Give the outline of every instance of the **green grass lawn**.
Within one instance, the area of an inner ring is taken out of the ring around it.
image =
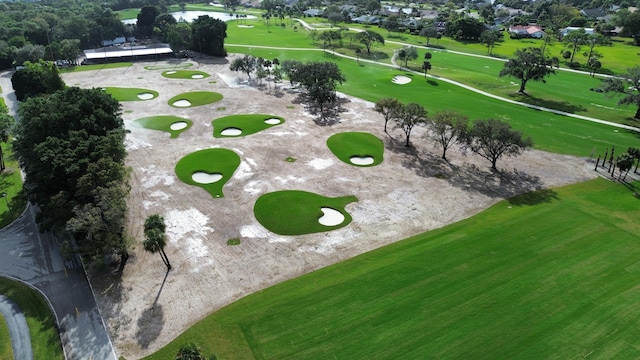
[[[338,87],[339,91],[373,102],[388,96],[395,97],[404,103],[415,102],[424,106],[430,113],[453,109],[468,116],[471,120],[495,118],[507,121],[516,129],[521,130],[526,135],[532,137],[536,148],[557,153],[588,156],[595,150],[595,155],[614,145],[620,149],[638,145],[640,134],[599,124],[518,106],[490,98],[436,79],[425,80],[423,76],[400,71],[396,69],[342,58],[319,52],[249,48],[228,46],[229,51],[250,54],[267,58],[292,59],[303,61],[333,61],[339,66],[348,80]],[[391,79],[396,75],[408,75],[413,81],[405,85],[392,84]]]
[[[96,71],[110,69],[126,67],[132,66],[134,64],[130,62],[118,62],[114,63],[99,64],[89,65],[84,65],[72,67],[65,68],[59,69],[60,73],[70,72],[91,71]]]
[[[209,193],[215,198],[223,197],[223,186],[231,177],[240,164],[240,157],[233,151],[221,148],[208,149],[202,150],[187,155],[178,161],[175,168],[175,172],[180,180],[188,184],[201,187]],[[202,183],[196,182],[193,178],[193,173],[204,173],[212,175],[217,174],[221,176],[217,181],[210,183]]]
[[[21,283],[4,278],[0,276],[0,293],[8,297],[16,303],[21,309],[25,315],[29,329],[33,349],[34,359],[64,359],[60,338],[55,325],[55,319],[48,306],[44,298],[36,291]]]
[[[205,72],[194,70],[168,70],[162,72],[162,76],[169,78],[184,79],[201,79],[206,78],[211,76]]]
[[[149,70],[163,70],[163,71],[167,70],[188,69],[194,65],[193,63],[187,62],[181,62],[177,63],[173,63],[164,65],[154,65],[144,66],[144,69]]]
[[[0,173],[0,228],[5,227],[22,214],[27,204],[27,202],[22,191],[22,179],[17,161],[13,156],[11,144],[1,143],[5,161],[5,170]],[[6,196],[1,196],[1,194],[6,194]]]
[[[180,94],[173,97],[168,101],[168,104],[175,107],[180,107],[174,105],[175,101],[184,100],[189,101],[191,105],[186,107],[192,107],[205,105],[213,103],[222,100],[223,95],[219,93],[206,91],[194,91]]]
[[[265,114],[241,114],[237,115],[226,116],[212,120],[213,132],[213,136],[216,138],[227,138],[230,137],[220,133],[224,130],[230,128],[240,129],[243,132],[235,137],[251,135],[271,127],[283,124],[285,122],[284,118],[277,116]],[[273,121],[279,120],[279,123],[270,124],[266,122],[271,119],[275,119]]]
[[[188,119],[175,116],[154,116],[137,119],[134,121],[144,128],[168,132],[170,134],[170,138],[176,138],[183,132],[187,130],[192,126],[193,122]]]
[[[4,317],[0,314],[0,359],[13,359],[13,353],[11,345],[11,340],[9,336],[9,331]]]
[[[148,89],[136,88],[109,87],[103,89],[105,92],[113,96],[116,100],[121,101],[145,101],[150,100],[155,98],[159,95],[157,91],[152,90]]]
[[[268,230],[281,235],[299,235],[334,230],[348,225],[352,220],[350,215],[344,208],[347,204],[357,201],[356,196],[348,196],[333,198],[322,196],[311,192],[286,190],[268,193],[258,198],[254,206],[254,213],[258,221]],[[344,217],[344,221],[337,225],[329,226],[323,225],[318,221],[323,215],[322,207],[327,207],[340,212]]]
[[[384,147],[383,141],[370,133],[358,132],[346,132],[336,134],[327,139],[327,145],[334,155],[347,164],[358,166],[374,166],[379,164],[383,161]],[[362,165],[358,165],[351,161],[352,157],[372,157],[372,164]]]
[[[564,359],[586,357],[600,359],[640,357],[640,329],[636,326],[640,313],[640,246],[639,201],[628,188],[616,183],[598,179],[587,182],[503,201],[478,215],[454,224],[404,240],[250,295],[214,313],[195,325],[149,359],[167,359],[175,354],[179,345],[191,340],[200,344],[207,355],[215,353],[219,359],[292,359],[361,358],[542,359]]]

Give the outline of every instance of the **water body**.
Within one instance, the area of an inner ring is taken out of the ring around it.
[[[236,19],[235,15],[232,15],[228,13],[208,11],[181,11],[179,12],[174,12],[170,13],[176,20],[181,21],[192,22],[200,16],[207,15],[213,18],[222,20],[223,21],[235,20]],[[129,19],[123,20],[124,24],[137,24],[137,18],[133,19]],[[256,17],[251,15],[247,15],[246,19],[255,19]]]

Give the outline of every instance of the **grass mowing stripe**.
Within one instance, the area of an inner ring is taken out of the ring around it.
[[[6,321],[2,315],[0,315],[0,359],[12,359],[13,355],[10,336],[9,337],[9,332]]]
[[[640,215],[638,201],[626,187],[601,179],[556,189],[556,200],[532,206],[513,206],[506,200],[476,216],[446,227],[410,238],[248,296],[220,310],[196,325],[183,336],[190,338],[195,333],[206,333],[208,328],[242,327],[244,336],[236,344],[240,352],[252,352],[256,358],[324,358],[328,355],[344,358],[397,358],[434,357],[488,359],[505,358],[573,358],[591,353],[603,359],[608,354],[629,354],[637,358],[638,329],[630,324],[640,313],[636,286],[640,278],[640,241],[640,225],[632,220]],[[217,347],[215,342],[205,345],[221,357],[233,357],[232,339],[225,338],[225,347]],[[618,204],[613,209],[629,209],[630,216],[622,218],[610,211],[612,204]],[[150,358],[163,358],[160,352]],[[179,338],[171,346],[182,342]]]

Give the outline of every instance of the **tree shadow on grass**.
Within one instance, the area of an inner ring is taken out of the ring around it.
[[[138,343],[142,348],[147,349],[151,343],[157,339],[165,323],[162,305],[158,304],[155,304],[144,310],[137,322],[138,329],[135,335]]]
[[[531,206],[540,204],[545,203],[550,203],[555,200],[560,200],[557,192],[551,189],[540,189],[533,191],[529,192],[509,198],[508,201],[511,205],[520,206],[526,205]]]
[[[570,103],[565,101],[556,101],[554,100],[537,98],[529,95],[517,92],[519,93],[510,93],[508,96],[514,100],[533,105],[547,108],[562,111],[569,113],[583,112],[587,110],[584,106]]]

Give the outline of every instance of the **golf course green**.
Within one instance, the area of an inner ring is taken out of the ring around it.
[[[240,157],[234,152],[230,150],[218,148],[197,151],[186,156],[179,160],[175,167],[175,171],[179,179],[187,184],[201,187],[207,191],[212,197],[217,198],[223,197],[223,186],[231,177],[240,164]]]
[[[383,161],[384,145],[380,139],[370,133],[358,132],[346,132],[333,135],[327,140],[327,145],[332,152],[342,161],[348,164],[352,165],[365,167],[378,165]]]
[[[285,122],[284,118],[278,116],[262,114],[239,114],[218,118],[212,121],[213,129],[213,136],[216,138],[222,138],[244,136],[251,135],[271,127],[283,124]]]
[[[167,132],[170,134],[170,138],[177,138],[181,133],[185,131],[191,127],[193,123],[191,120],[175,116],[154,116],[150,117],[141,118],[134,121],[144,128]]]

